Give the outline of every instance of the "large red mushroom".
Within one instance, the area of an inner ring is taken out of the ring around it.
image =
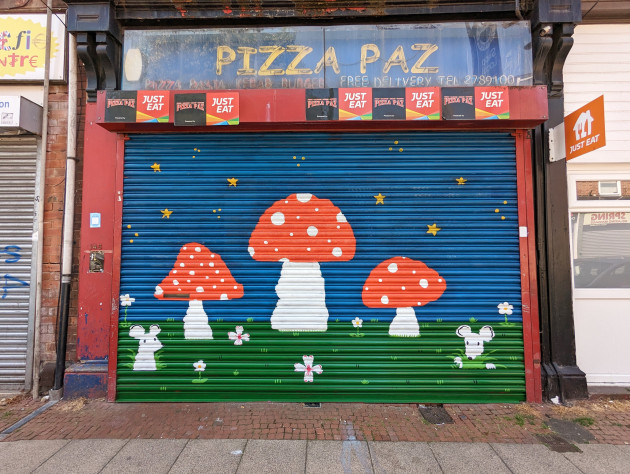
[[[203,308],[202,300],[227,300],[241,298],[244,291],[242,286],[236,282],[227,266],[218,253],[210,251],[207,247],[195,242],[191,242],[182,246],[173,268],[160,284],[156,286],[154,296],[159,299],[182,300],[189,300],[189,306],[184,319],[184,331],[185,339],[213,339],[212,330],[209,324],[207,315]]]
[[[390,325],[389,335],[396,336],[418,337],[420,335],[419,326],[413,307],[425,305],[440,298],[446,288],[446,282],[436,271],[430,268],[422,262],[404,257],[393,257],[378,264],[372,271],[365,282],[362,293],[362,299],[365,306],[372,308],[396,308],[396,315]]]
[[[276,287],[278,301],[271,318],[272,328],[282,331],[326,331],[329,314],[325,302],[325,283],[320,270],[319,262],[339,262],[351,260],[354,256],[356,243],[352,228],[341,211],[329,199],[321,199],[311,194],[294,194],[276,202],[264,212],[250,237],[248,250],[253,260],[262,261],[282,262],[281,276]]]

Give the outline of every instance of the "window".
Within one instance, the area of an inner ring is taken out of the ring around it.
[[[630,210],[603,210],[595,212],[571,212],[571,219],[573,242],[573,268],[575,288],[630,288]]]

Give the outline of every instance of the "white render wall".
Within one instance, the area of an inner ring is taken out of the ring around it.
[[[576,28],[574,36],[574,45],[566,61],[564,70],[565,92],[565,116],[603,94],[605,103],[606,135],[607,146],[567,162],[570,211],[620,210],[630,212],[630,201],[576,201],[575,180],[630,179],[630,24],[607,24],[602,25],[581,25]],[[577,358],[578,366],[586,373],[589,385],[630,385],[630,308],[630,289],[574,289],[574,310]]]

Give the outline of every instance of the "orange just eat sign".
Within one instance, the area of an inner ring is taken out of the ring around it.
[[[604,103],[604,97],[601,96],[566,116],[564,120],[566,159],[567,161],[571,159],[602,147],[606,145],[605,130]]]

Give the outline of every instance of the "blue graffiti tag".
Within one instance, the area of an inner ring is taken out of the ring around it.
[[[2,252],[0,253],[3,253],[13,257],[14,258],[7,258],[5,259],[5,263],[14,263],[18,262],[21,258],[21,256],[18,252],[22,249],[19,246],[15,245],[8,245],[10,246],[5,246]]]
[[[1,297],[3,299],[5,299],[7,295],[9,285],[11,284],[18,285],[16,284],[20,284],[23,286],[29,286],[28,282],[22,280],[12,276],[8,274],[4,274],[4,286],[2,287],[3,293]],[[10,281],[14,282],[16,283],[10,283]]]
[[[3,292],[1,298],[1,299],[5,299],[7,297],[8,289],[10,285],[16,285],[29,286],[29,283],[13,276],[9,274],[4,274],[4,285],[2,288]],[[5,263],[17,263],[21,258],[19,251],[22,249],[16,245],[10,245],[5,247],[0,253],[5,254],[10,257],[4,259]]]

